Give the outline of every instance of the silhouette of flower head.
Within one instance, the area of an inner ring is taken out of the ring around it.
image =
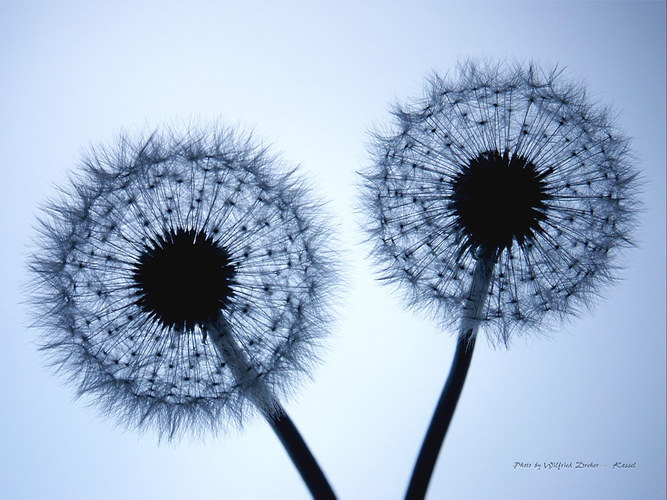
[[[395,108],[396,129],[376,136],[373,145],[373,165],[365,174],[364,203],[375,256],[386,279],[407,286],[410,305],[439,310],[446,322],[456,322],[473,301],[480,310],[470,314],[506,345],[512,332],[579,309],[611,275],[616,250],[628,244],[634,220],[635,175],[631,167],[627,140],[614,130],[607,110],[588,104],[583,87],[564,81],[560,71],[544,72],[534,65],[516,66],[507,72],[495,66],[468,62],[460,66],[457,80],[432,76],[425,97]],[[477,263],[485,262],[489,280],[471,288]],[[470,300],[476,292],[480,300]]]
[[[128,424],[152,427],[169,438],[187,429],[216,429],[231,415],[237,423],[250,405],[267,412],[312,363],[316,345],[326,332],[328,316],[326,304],[337,269],[329,249],[330,234],[307,190],[281,162],[249,137],[215,126],[212,130],[195,129],[183,134],[165,128],[137,141],[122,137],[115,146],[93,149],[84,159],[81,173],[44,212],[39,225],[38,249],[32,254],[33,290],[30,298],[45,332],[43,348],[78,385],[79,394],[90,394],[106,411]]]

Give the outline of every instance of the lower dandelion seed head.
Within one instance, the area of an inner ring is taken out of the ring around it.
[[[183,133],[165,128],[137,141],[124,137],[114,146],[94,149],[85,157],[80,175],[61,199],[46,206],[40,221],[39,236],[30,263],[33,277],[31,298],[38,324],[44,333],[42,346],[55,365],[75,381],[81,395],[89,395],[104,410],[128,425],[155,428],[161,436],[172,437],[188,431],[218,430],[230,422],[237,423],[258,404],[262,394],[287,395],[315,362],[317,348],[329,327],[328,301],[338,271],[330,246],[331,235],[319,206],[292,172],[250,137],[216,126],[206,129],[191,129]],[[240,359],[225,359],[215,336],[230,334],[241,351]]]
[[[432,77],[423,98],[395,107],[396,128],[376,135],[372,151],[372,166],[366,170],[362,203],[367,213],[366,226],[383,278],[399,283],[405,289],[410,304],[434,312],[448,324],[455,324],[469,300],[476,261],[487,258],[494,268],[479,319],[490,338],[508,343],[511,331],[520,332],[551,319],[560,319],[586,305],[604,283],[612,280],[617,251],[630,244],[636,213],[636,178],[627,140],[613,128],[607,111],[588,102],[583,88],[564,80],[560,71],[547,72],[534,65],[508,68],[466,61],[455,78]]]

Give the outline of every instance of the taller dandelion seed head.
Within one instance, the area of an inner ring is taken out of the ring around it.
[[[366,225],[383,278],[399,283],[407,292],[409,304],[436,311],[448,323],[457,321],[468,300],[476,261],[483,258],[493,265],[493,274],[479,320],[491,337],[507,344],[511,331],[519,332],[550,319],[559,319],[587,304],[601,285],[611,279],[617,251],[629,244],[634,223],[636,178],[627,141],[613,126],[608,111],[589,102],[582,86],[567,81],[559,70],[546,71],[533,64],[503,68],[499,65],[470,63],[461,64],[455,77],[432,76],[423,97],[395,107],[395,127],[376,135],[372,147],[372,164],[365,173],[363,200],[367,215]]]
[[[155,428],[161,436],[171,437],[186,431],[217,430],[230,421],[239,423],[244,414],[257,403],[257,383],[278,397],[290,393],[301,376],[309,371],[329,324],[328,304],[338,270],[331,248],[331,234],[317,202],[289,168],[249,135],[219,126],[184,130],[162,128],[148,136],[135,139],[124,136],[111,146],[95,148],[87,154],[77,177],[42,212],[36,245],[30,263],[33,277],[30,296],[46,353],[89,399],[126,424]],[[242,349],[247,377],[231,368],[211,340],[209,325],[219,322]]]

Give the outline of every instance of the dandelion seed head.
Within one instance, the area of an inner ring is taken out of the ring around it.
[[[248,395],[259,382],[278,398],[288,395],[317,360],[316,352],[328,330],[330,315],[328,305],[338,269],[330,249],[331,234],[320,207],[291,169],[248,135],[217,126],[180,131],[164,128],[136,141],[124,135],[115,145],[92,149],[84,158],[81,170],[60,198],[44,206],[31,262],[32,278],[30,299],[42,333],[42,347],[56,366],[78,386],[78,390],[126,425],[156,429],[161,437],[174,437],[188,431],[220,430],[229,422],[239,424],[253,406]],[[248,377],[239,377],[219,355],[207,326],[221,317],[249,362]]]
[[[506,69],[489,63],[464,62],[453,79],[433,75],[422,98],[394,107],[395,126],[375,136],[371,151],[372,164],[364,173],[363,205],[374,256],[384,279],[398,283],[406,293],[409,304],[436,313],[448,326],[457,321],[469,295],[475,263],[482,257],[493,262],[493,274],[480,320],[491,340],[507,344],[512,331],[520,333],[551,320],[559,320],[589,304],[601,285],[613,279],[617,251],[630,244],[636,210],[636,179],[627,139],[615,130],[607,110],[588,102],[583,86],[565,81],[560,70],[544,71],[534,64]]]

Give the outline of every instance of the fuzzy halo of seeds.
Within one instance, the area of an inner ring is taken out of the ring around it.
[[[55,366],[78,386],[78,394],[89,396],[102,410],[128,425],[157,429],[159,436],[173,437],[187,431],[220,430],[228,422],[239,424],[252,406],[245,397],[259,381],[279,398],[288,395],[317,360],[316,350],[328,331],[330,315],[328,305],[337,274],[337,264],[330,246],[333,239],[320,205],[290,168],[249,135],[218,125],[188,128],[185,132],[166,126],[136,140],[124,134],[115,144],[89,150],[77,175],[42,212],[30,264],[32,275],[30,300],[42,334],[42,347]],[[220,316],[242,349],[255,375],[239,380],[220,357],[205,326]]]
[[[394,106],[394,125],[376,133],[370,148],[371,165],[365,170],[361,200],[372,255],[383,279],[394,282],[404,291],[408,304],[434,314],[449,327],[457,321],[468,299],[475,262],[481,257],[493,260],[494,270],[482,314],[483,326],[492,342],[508,343],[512,331],[521,332],[550,320],[560,320],[588,305],[603,284],[612,280],[619,250],[630,245],[636,218],[636,177],[627,139],[614,128],[609,111],[590,103],[582,86],[567,81],[560,70],[547,71],[534,64],[504,67],[490,63],[462,62],[455,77],[431,76],[423,97]]]

